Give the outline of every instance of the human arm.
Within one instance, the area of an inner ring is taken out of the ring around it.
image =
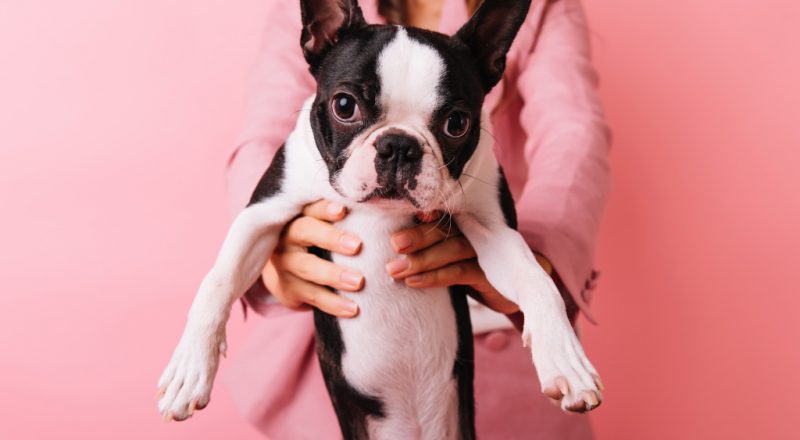
[[[587,22],[579,0],[559,0],[547,2],[538,39],[532,52],[523,65],[517,83],[523,103],[520,122],[528,137],[523,150],[528,169],[528,178],[516,201],[519,229],[530,246],[550,261],[558,277],[589,318],[587,305],[593,278],[595,240],[610,187],[608,156],[610,137],[596,88],[597,76],[591,63]]]

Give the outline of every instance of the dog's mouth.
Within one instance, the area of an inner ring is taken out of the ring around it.
[[[415,209],[421,209],[420,205],[412,195],[404,188],[399,188],[395,185],[390,185],[377,188],[361,200],[358,203],[365,203],[373,201],[406,201],[412,205]]]

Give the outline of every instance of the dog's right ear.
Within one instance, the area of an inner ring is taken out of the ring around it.
[[[362,28],[366,23],[356,0],[300,0],[302,21],[303,27],[301,37],[301,44],[305,58],[314,72],[317,63],[326,52],[337,43],[344,33]]]

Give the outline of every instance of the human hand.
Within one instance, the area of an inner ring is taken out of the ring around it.
[[[355,255],[360,251],[362,243],[360,239],[354,235],[338,229],[331,224],[344,218],[347,214],[345,207],[335,203],[322,200],[305,207],[302,215],[287,225],[284,230],[273,254],[262,272],[262,278],[266,287],[275,298],[286,307],[297,310],[306,309],[312,306],[337,317],[353,317],[359,312],[356,303],[329,290],[326,286],[343,291],[356,292],[364,286],[364,277],[360,272],[322,259],[308,252],[308,248],[314,246],[333,252],[346,255]]]
[[[495,311],[509,315],[519,311],[517,305],[500,294],[488,281],[476,258],[475,250],[454,224],[436,224],[430,223],[441,217],[437,214],[417,216],[424,223],[398,232],[391,236],[391,246],[401,256],[386,265],[387,272],[395,279],[404,281],[408,286],[420,288],[435,287],[448,287],[454,285],[467,285],[479,294],[478,300]],[[539,262],[549,274],[552,268],[545,258],[537,255]]]

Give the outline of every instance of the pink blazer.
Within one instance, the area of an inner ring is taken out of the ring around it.
[[[597,231],[610,186],[608,155],[610,137],[596,91],[596,76],[591,64],[587,27],[580,0],[534,0],[531,10],[509,53],[505,77],[486,99],[485,107],[490,113],[496,140],[495,151],[507,177],[518,210],[519,228],[531,247],[548,258],[586,317],[593,320],[588,305],[594,285],[594,254]],[[225,382],[243,413],[258,427],[275,438],[328,438],[339,429],[315,357],[313,341],[313,321],[311,313],[295,312],[252,296],[247,302],[259,313],[271,317],[257,322],[256,341],[249,341],[228,370]],[[232,211],[237,212],[246,204],[253,188],[296,122],[302,103],[316,88],[299,48],[300,21],[299,0],[272,0],[262,47],[250,84],[248,110],[240,139],[228,163],[228,186]],[[468,19],[465,0],[446,0],[439,31],[451,35]],[[383,23],[373,2],[360,1],[367,22]]]

